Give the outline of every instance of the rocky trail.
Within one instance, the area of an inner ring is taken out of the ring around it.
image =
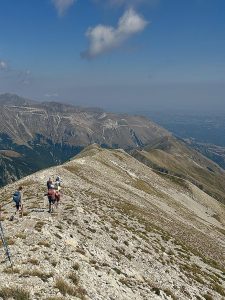
[[[96,146],[91,146],[68,163],[33,174],[1,189],[2,221],[14,265],[10,268],[1,245],[0,252],[0,299],[30,299],[34,300],[89,299],[97,300],[164,299],[225,299],[225,276],[224,253],[225,245],[224,206],[192,185],[188,186],[182,182],[174,182],[156,174],[148,168],[121,150],[104,150]],[[46,178],[60,175],[63,180],[63,194],[60,206],[49,215],[45,186]],[[24,186],[24,201],[25,211],[23,219],[17,215],[13,221],[8,220],[14,210],[11,195],[18,184]]]

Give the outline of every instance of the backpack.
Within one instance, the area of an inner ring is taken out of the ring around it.
[[[55,194],[56,194],[54,189],[50,189],[49,191],[48,189],[48,194],[47,194],[49,198],[50,196],[52,200],[55,200]]]
[[[56,181],[54,187],[56,191],[60,191],[61,187],[60,186],[60,182]]]
[[[48,179],[47,184],[47,188],[50,189],[51,184],[52,186],[52,181],[49,181]]]
[[[21,195],[19,191],[16,191],[13,195],[13,200],[15,203],[19,203],[21,199]]]

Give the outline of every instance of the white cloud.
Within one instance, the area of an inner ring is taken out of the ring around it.
[[[159,4],[161,0],[92,0],[96,3],[103,4],[103,5],[118,6],[124,6],[133,7],[138,6],[142,4],[146,4],[152,6],[158,5]]]
[[[44,95],[45,97],[50,98],[54,98],[59,97],[59,94],[57,93],[48,93]]]
[[[109,0],[110,4],[115,5],[122,5],[127,4],[132,5],[139,4],[145,2],[147,2],[147,0]]]
[[[8,66],[7,62],[6,62],[2,60],[0,60],[0,71],[4,71],[8,70]]]
[[[59,16],[63,16],[70,7],[74,4],[76,0],[52,0],[52,2],[54,5],[57,11]]]
[[[148,23],[143,17],[134,11],[134,9],[130,8],[124,14],[119,20],[117,27],[106,26],[101,24],[87,30],[86,35],[89,40],[89,49],[82,53],[82,57],[87,58],[93,58],[120,46],[122,43],[134,34],[140,32],[144,30]]]

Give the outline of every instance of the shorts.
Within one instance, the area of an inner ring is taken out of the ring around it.
[[[55,203],[55,199],[54,199],[50,196],[48,196],[49,204],[54,204]]]

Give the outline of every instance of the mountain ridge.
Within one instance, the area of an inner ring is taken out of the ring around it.
[[[99,109],[81,108],[65,104],[57,103],[35,103],[19,97],[15,95],[6,95],[0,96],[2,105],[0,105],[0,150],[11,150],[20,153],[23,158],[23,162],[26,166],[28,160],[31,168],[33,163],[33,172],[43,167],[42,166],[41,160],[45,161],[45,167],[47,167],[64,162],[76,154],[86,146],[93,143],[97,143],[105,147],[114,148],[124,148],[126,149],[145,145],[152,140],[160,136],[170,135],[170,133],[144,117],[138,116],[131,116],[123,114],[119,115],[105,112]],[[10,170],[16,168],[17,172],[27,175],[27,168],[21,169],[21,158],[19,161],[15,159],[10,162],[1,158],[0,165],[4,169],[6,165],[10,165]],[[4,184],[10,181],[11,170],[7,177],[3,173],[1,177],[6,178],[0,185]],[[12,177],[16,174],[13,170]],[[0,167],[0,173],[2,172]]]
[[[2,218],[6,234],[10,243],[10,249],[15,262],[14,271],[10,271],[5,264],[0,264],[0,295],[5,286],[2,282],[13,282],[14,286],[25,289],[31,294],[32,300],[59,297],[63,299],[135,299],[152,299],[159,300],[184,299],[210,299],[221,300],[225,292],[224,250],[225,246],[225,206],[206,194],[191,183],[181,184],[160,176],[122,150],[109,150],[93,145],[65,164],[38,172],[1,189],[0,195],[3,206]],[[44,195],[46,181],[50,175],[55,178],[56,174],[62,177],[63,196],[61,206],[50,216],[47,211],[47,202]],[[24,186],[24,197],[25,217],[12,222],[7,221],[12,211],[11,194],[18,185]],[[30,285],[24,287],[24,276]],[[12,290],[12,285],[6,285]]]
[[[152,143],[140,150],[138,149],[131,152],[134,157],[145,164],[151,167],[155,170],[164,173],[174,175],[179,178],[188,180],[213,197],[222,202],[225,203],[225,189],[223,183],[225,180],[225,171],[217,164],[194,149],[191,148],[185,141],[177,139],[172,136],[170,137],[163,137],[152,142]]]

